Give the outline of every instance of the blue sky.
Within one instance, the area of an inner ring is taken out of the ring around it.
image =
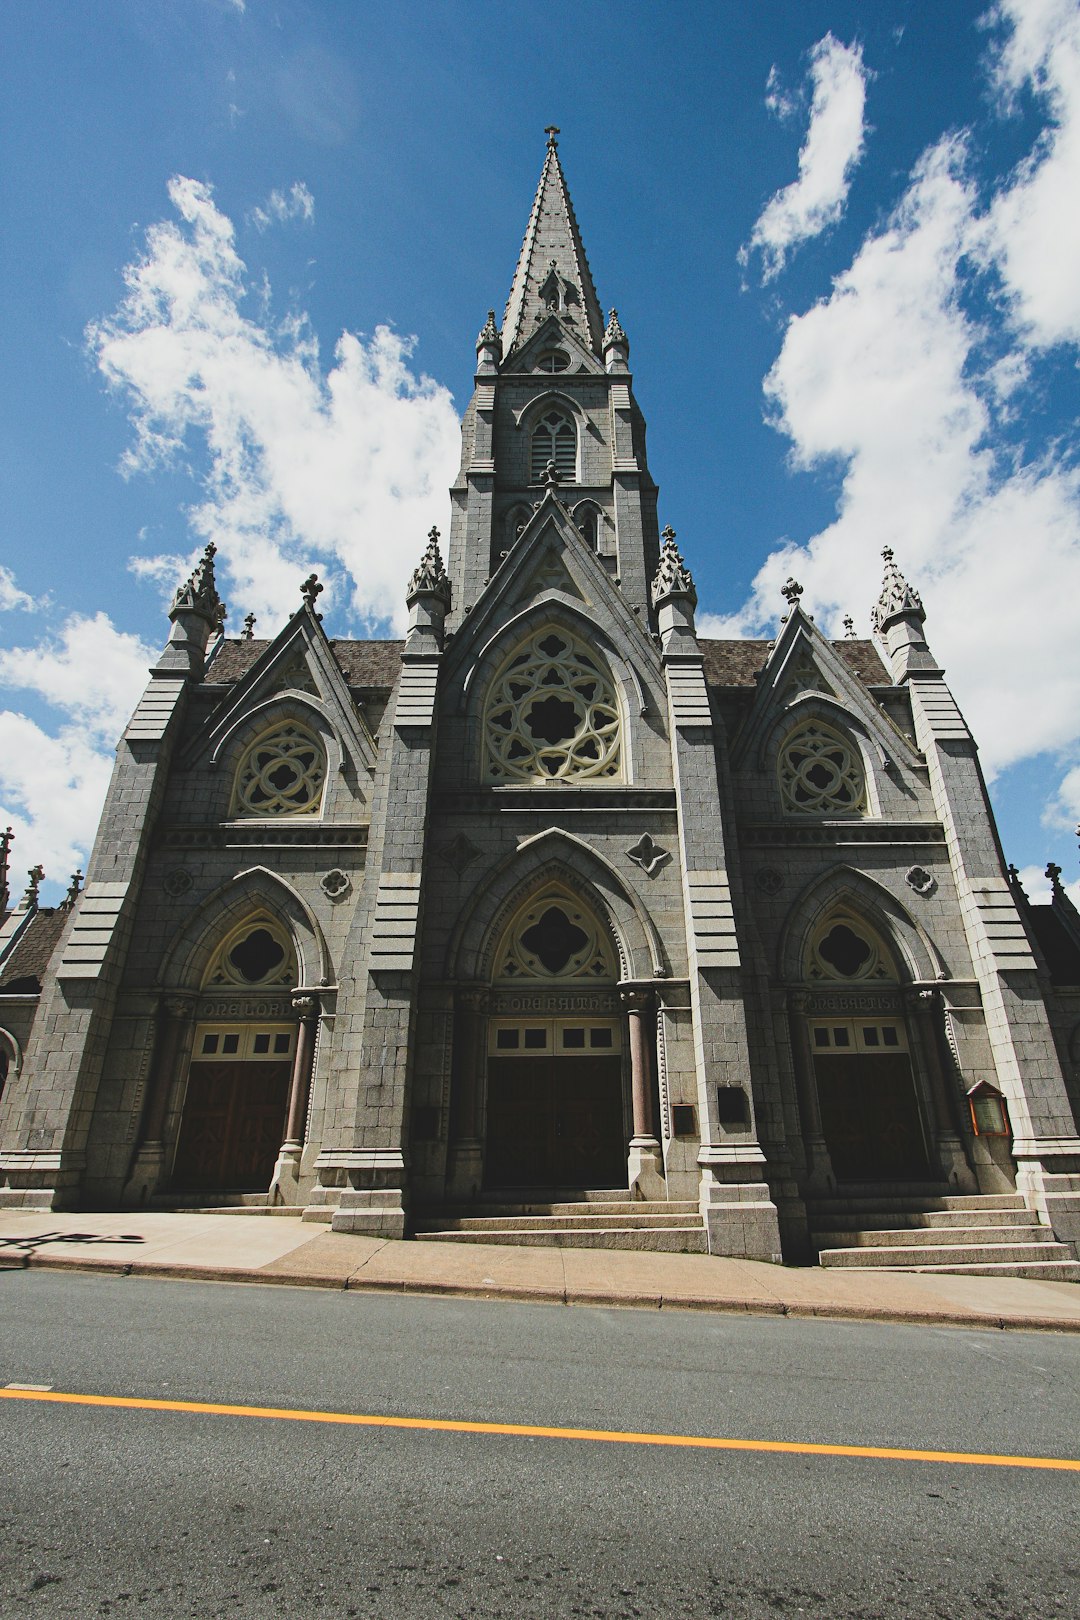
[[[299,580],[319,569],[331,634],[390,633],[428,526],[445,526],[459,413],[471,389],[475,334],[491,305],[501,314],[552,121],[561,127],[560,149],[601,300],[621,312],[662,504],[699,583],[701,628],[712,634],[769,634],[782,605],[778,585],[793,572],[824,629],[839,635],[847,612],[866,635],[886,543],[926,600],[928,636],[980,741],[1009,857],[1027,870],[1055,858],[1074,881],[1080,797],[1080,522],[1076,373],[1080,312],[1080,12],[1075,0],[929,5],[912,0],[719,0],[713,4],[370,4],[365,0],[6,0],[0,24],[4,302],[0,306],[0,711],[0,813],[16,827],[15,875],[42,859],[54,892],[87,851],[117,734],[166,629],[163,600],[207,537],[218,540],[233,635],[250,609],[268,634],[295,604]]]

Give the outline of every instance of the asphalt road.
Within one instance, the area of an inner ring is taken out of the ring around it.
[[[1018,1468],[369,1427],[0,1399],[0,1616],[7,1617],[444,1617],[806,1617],[810,1620],[1073,1620],[1080,1611],[1080,1473]],[[310,1410],[1034,1456],[1080,1457],[1080,1337],[353,1295],[306,1290],[13,1272],[0,1274],[0,1384],[50,1385],[55,1391]]]

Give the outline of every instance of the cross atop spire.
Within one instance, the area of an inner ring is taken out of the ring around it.
[[[503,319],[502,346],[505,356],[530,336],[538,320],[553,312],[566,319],[599,358],[603,345],[604,321],[558,154],[558,126],[548,126],[546,156]]]

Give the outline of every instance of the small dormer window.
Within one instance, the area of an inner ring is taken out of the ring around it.
[[[570,357],[567,352],[559,349],[547,350],[539,356],[536,365],[537,370],[548,373],[560,373],[566,371],[570,364]]]
[[[560,480],[573,482],[576,476],[577,436],[573,422],[563,412],[551,411],[540,419],[533,431],[530,462],[530,482],[541,483],[549,461],[553,461]]]

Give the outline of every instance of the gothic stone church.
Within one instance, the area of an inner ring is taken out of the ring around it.
[[[774,643],[700,639],[693,580],[670,528],[661,533],[624,328],[600,307],[552,132],[501,328],[490,315],[480,334],[445,563],[435,531],[408,586],[405,641],[328,640],[316,609],[317,581],[273,640],[223,638],[212,548],[174,598],[169,637],[122,741],[83,892],[48,912],[30,889],[0,933],[0,1205],[24,1207],[286,1205],[339,1231],[692,1250],[769,1259],[951,1264],[1080,1277],[1080,1142],[1077,1138],[1080,920],[1057,883],[1052,907],[1030,907],[1005,868],[972,739],[924,635],[924,607],[888,552],[872,640],[826,640],[788,585],[788,611]]]

